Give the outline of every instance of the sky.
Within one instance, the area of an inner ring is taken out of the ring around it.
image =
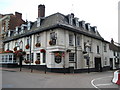
[[[83,20],[87,23],[90,23],[91,26],[97,26],[97,29],[101,36],[106,40],[110,42],[112,37],[116,43],[117,41],[118,43],[118,4],[119,0],[0,0],[0,13],[2,14],[6,14],[13,13],[13,15],[16,11],[22,13],[22,17],[25,21],[26,19],[29,21],[35,21],[38,16],[38,5],[40,4],[44,4],[46,8],[45,9],[45,16],[48,16],[57,12],[59,12],[65,15],[67,15],[71,13],[74,13],[75,17],[78,17],[80,22],[82,20]]]

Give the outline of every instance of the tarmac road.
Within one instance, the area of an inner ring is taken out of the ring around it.
[[[95,88],[100,90],[102,88],[118,88],[118,85],[112,83],[111,81],[113,77],[113,71],[99,72],[83,73],[67,74],[64,75],[63,73],[55,73],[47,72],[46,74],[42,71],[38,71],[34,70],[32,74],[29,69],[22,69],[21,73],[18,68],[14,68],[10,69],[6,68],[3,68],[2,71],[2,88]]]

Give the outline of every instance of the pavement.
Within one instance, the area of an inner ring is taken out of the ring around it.
[[[119,86],[111,82],[111,81],[113,77],[113,72],[115,71],[98,72],[82,73],[65,73],[67,74],[61,73],[59,73],[47,72],[46,75],[44,71],[33,70],[32,74],[31,71],[31,69],[22,68],[22,70],[21,72],[19,68],[0,68],[2,71],[2,87],[5,88],[95,88],[101,90],[101,88],[118,88],[119,90]]]

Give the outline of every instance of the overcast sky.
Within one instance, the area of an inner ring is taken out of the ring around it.
[[[97,26],[97,28],[102,37],[106,40],[109,41],[110,41],[112,37],[114,40],[114,41],[118,42],[118,1],[120,0],[0,0],[0,13],[3,14],[15,13],[15,11],[22,13],[23,17],[24,20],[33,21],[35,21],[38,15],[38,5],[40,4],[44,4],[46,8],[45,15],[46,16],[48,16],[57,12],[59,12],[65,15],[67,15],[71,13],[74,13],[76,18],[77,16],[79,19],[79,21],[83,20],[87,22],[85,23],[90,23],[92,27],[93,26]]]

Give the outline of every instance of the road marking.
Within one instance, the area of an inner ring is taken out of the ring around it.
[[[102,90],[97,87],[97,86],[101,84],[96,85],[95,86],[94,81],[105,78],[112,77],[114,76],[106,76],[108,77],[103,77],[97,78],[92,80],[91,83],[93,87],[99,90]],[[104,85],[106,84],[102,84],[100,85]]]
[[[104,84],[98,84],[95,86],[103,86],[112,85],[114,83],[108,83]]]

